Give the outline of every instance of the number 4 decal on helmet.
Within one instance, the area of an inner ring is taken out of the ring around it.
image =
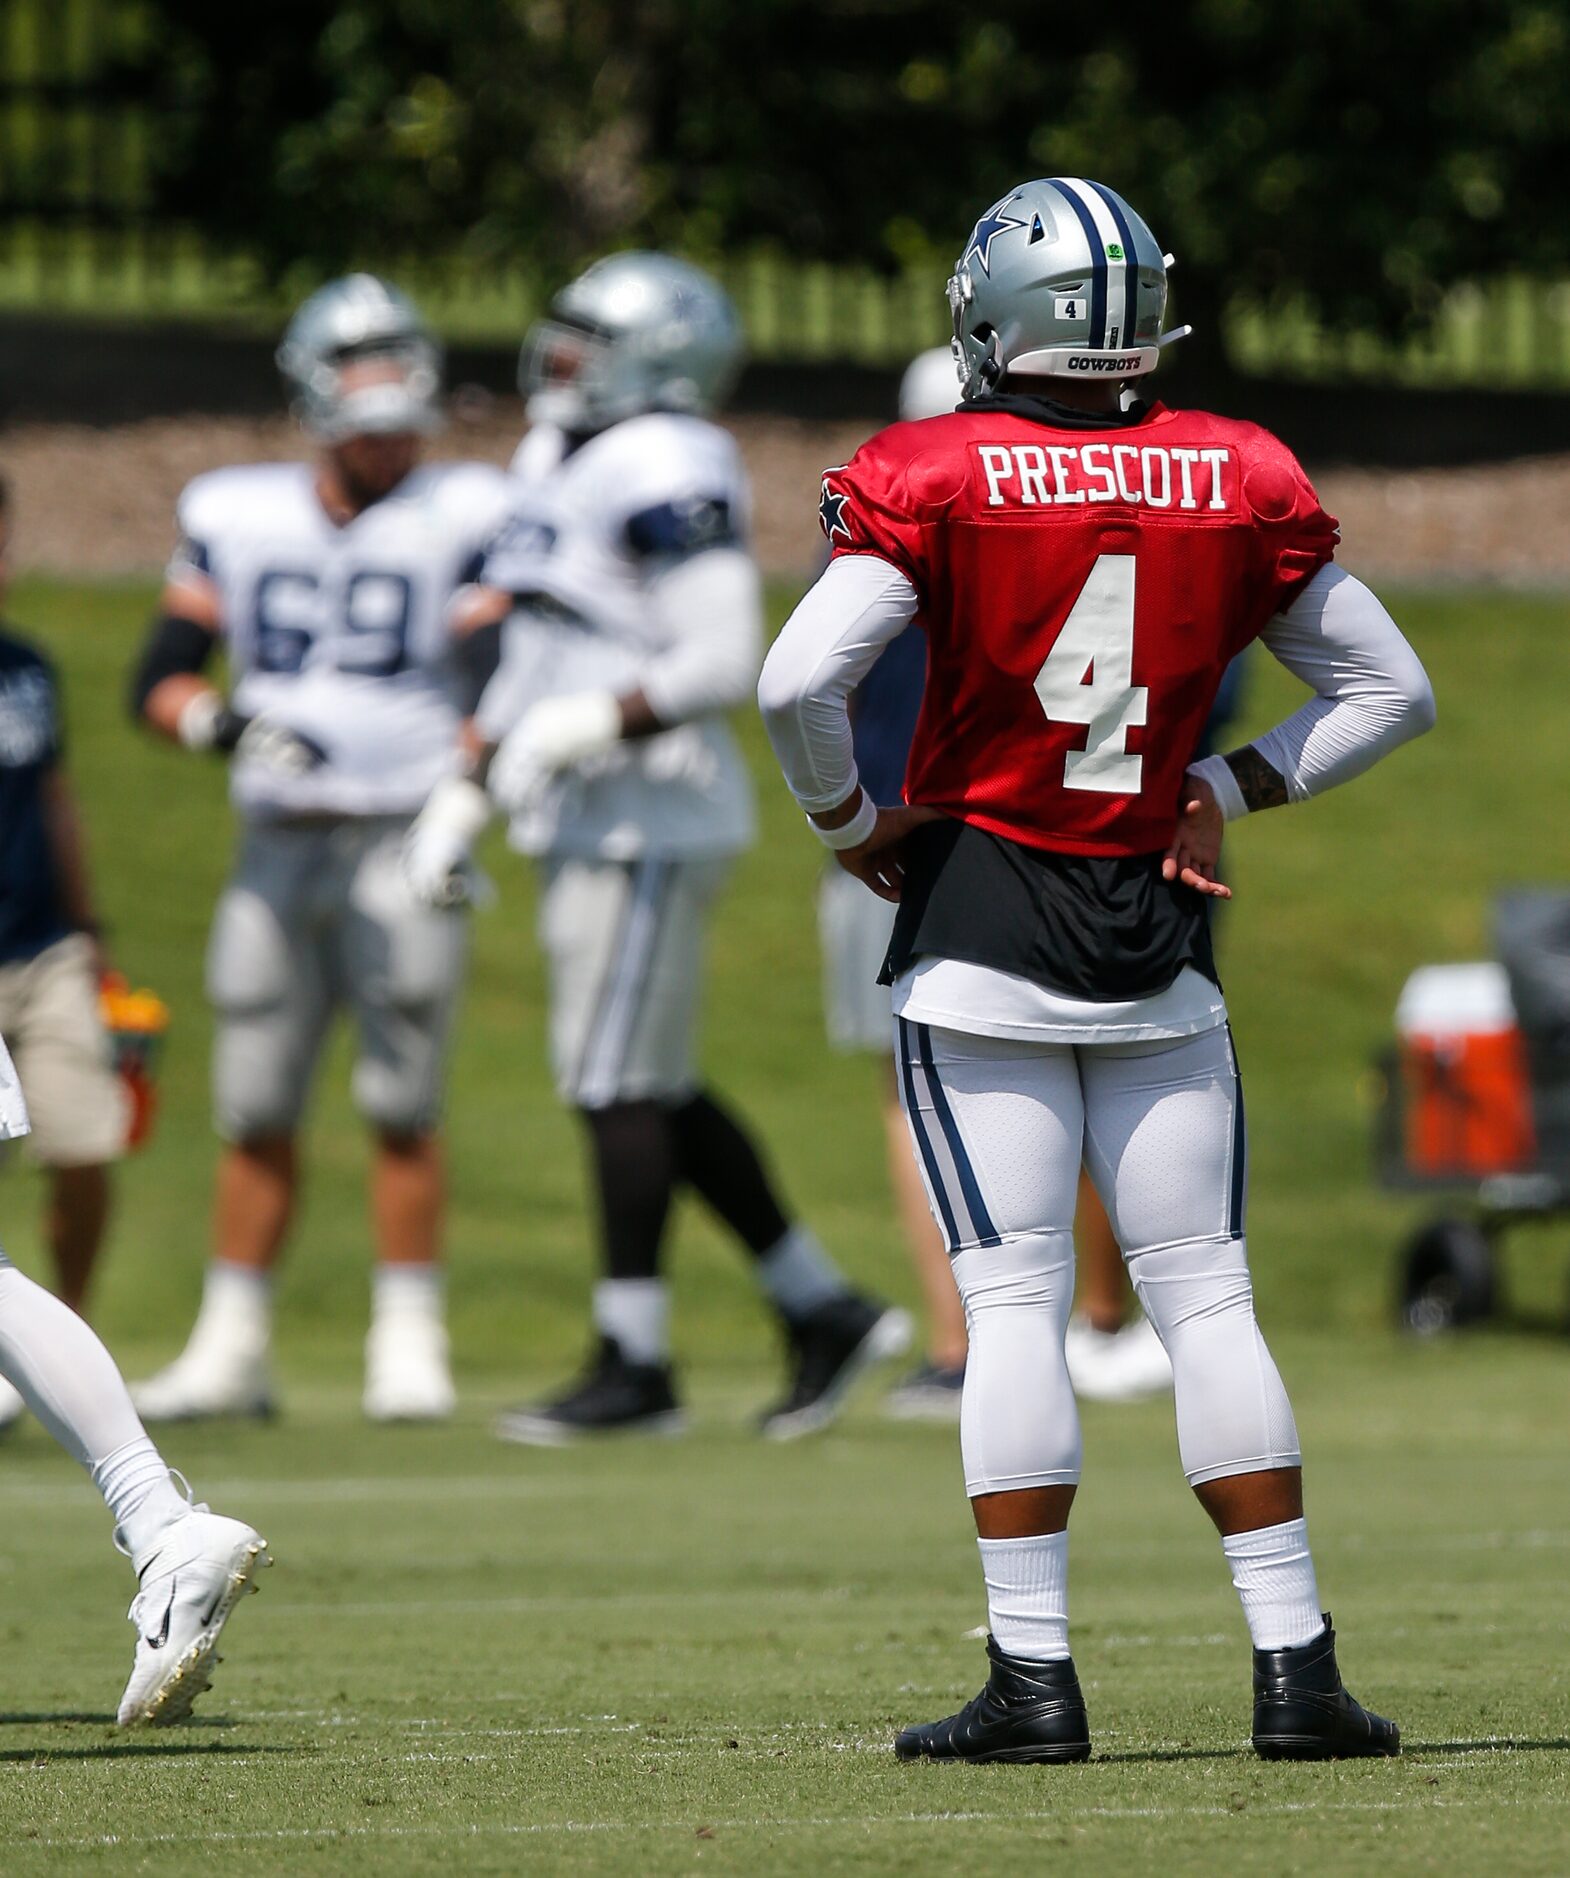
[[[1139,794],[1143,757],[1127,750],[1127,731],[1147,721],[1148,688],[1132,685],[1135,584],[1135,556],[1106,553],[1097,558],[1033,684],[1047,720],[1088,726],[1085,748],[1066,753],[1064,787],[1108,794]]]

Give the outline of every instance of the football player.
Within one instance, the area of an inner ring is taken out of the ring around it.
[[[421,464],[423,440],[438,422],[440,353],[409,300],[380,280],[360,274],[323,287],[296,312],[277,355],[316,461],[227,468],[196,478],[179,498],[180,543],[132,690],[136,715],[186,749],[226,756],[242,833],[236,870],[216,909],[207,976],[217,1020],[213,1094],[221,1138],[213,1248],[200,1312],[183,1354],[135,1392],[148,1419],[257,1414],[270,1410],[271,1279],[297,1202],[297,1130],[321,1046],[335,1010],[347,1005],[359,1029],[354,1098],[374,1138],[370,1201],[377,1251],[363,1408],[373,1420],[440,1419],[453,1409],[439,1257],[444,1191],[438,1128],[447,1045],[465,963],[467,931],[460,882],[440,906],[417,902],[403,879],[400,848],[412,816],[456,758],[461,702],[473,702],[486,678],[485,632],[464,614],[479,551],[508,504],[506,473],[479,464]],[[206,672],[221,642],[234,689],[226,698]]]
[[[170,1722],[183,1718],[206,1687],[221,1631],[260,1568],[271,1563],[263,1536],[242,1522],[214,1514],[182,1493],[139,1419],[112,1358],[92,1330],[70,1308],[17,1270],[0,1249],[0,1372],[57,1442],[86,1469],[115,1521],[114,1543],[131,1561],[140,1586],[127,1614],[138,1632],[133,1669],[116,1714],[120,1726]],[[26,1135],[31,1124],[4,1040],[0,1038],[0,1143]]]
[[[895,1750],[904,1759],[1070,1761],[1087,1757],[1091,1738],[1067,1637],[1067,1522],[1080,1470],[1080,1434],[1063,1349],[1073,1284],[1072,1218],[1082,1157],[1104,1199],[1139,1297],[1171,1357],[1182,1467],[1221,1538],[1254,1644],[1254,1747],[1273,1759],[1397,1753],[1400,1733],[1345,1692],[1304,1526],[1299,1445],[1287,1393],[1256,1324],[1244,1237],[1246,1153],[1241,1087],[1205,918],[1226,820],[1304,800],[1350,778],[1433,722],[1433,697],[1419,661],[1372,592],[1333,565],[1337,531],[1288,449],[1257,426],[1120,398],[1161,356],[1168,262],[1143,221],[1108,187],[1071,178],[1028,182],[1002,196],[975,225],[949,287],[964,406],[957,414],[889,428],[825,481],[821,513],[835,556],[769,653],[759,699],[793,794],[843,866],[899,905],[890,957],[910,1134],[952,1256],[971,1331],[960,1435],[991,1615],[987,1686],[955,1716],[903,1731]],[[857,781],[844,699],[874,658],[914,618],[928,635],[928,683],[904,789],[907,806],[879,809]],[[1254,744],[1188,765],[1228,659],[1255,637],[1314,691],[1299,711]]]
[[[734,442],[708,419],[740,365],[741,335],[728,297],[701,271],[661,254],[624,253],[597,263],[563,290],[525,344],[521,370],[532,425],[514,462],[520,504],[488,554],[482,579],[512,603],[502,663],[477,712],[477,770],[511,820],[512,845],[541,862],[540,932],[550,968],[550,1046],[559,1093],[583,1118],[597,1185],[603,1275],[593,1294],[596,1345],[584,1375],[552,1399],[503,1415],[497,1431],[511,1441],[555,1444],[590,1432],[676,1430],[681,1418],[670,1369],[663,1253],[667,1215],[677,1187],[691,1187],[744,1245],[793,1352],[789,1389],[762,1425],[775,1438],[804,1434],[832,1420],[856,1374],[909,1341],[909,1319],[853,1291],[812,1233],[788,1214],[747,1131],[701,1080],[694,1057],[706,924],[731,860],[752,841],[753,808],[747,776],[723,717],[754,687],[763,631],[759,574],[745,546],[750,492]],[[477,779],[443,782],[411,835],[407,867],[418,890],[440,901],[491,806]]]

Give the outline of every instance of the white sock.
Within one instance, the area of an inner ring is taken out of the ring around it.
[[[443,1267],[436,1263],[380,1263],[374,1268],[372,1288],[372,1319],[394,1313],[406,1313],[440,1319],[443,1315],[445,1280]]]
[[[205,1276],[202,1303],[190,1340],[190,1346],[209,1340],[240,1345],[251,1351],[264,1351],[270,1343],[272,1320],[272,1273],[215,1258],[209,1265]]]
[[[663,1365],[669,1357],[669,1299],[666,1284],[658,1278],[640,1279],[604,1279],[595,1285],[592,1310],[594,1325],[601,1334],[615,1342],[627,1362],[640,1365]]]
[[[57,1298],[13,1268],[0,1252],[0,1372],[12,1382],[44,1427],[90,1474],[118,1523],[160,1524],[187,1508],[169,1479],[168,1470],[141,1423],[112,1358],[89,1326]]]
[[[92,1476],[135,1563],[155,1549],[158,1536],[173,1520],[184,1517],[190,1510],[189,1503],[174,1485],[168,1467],[152,1440],[144,1435],[93,1465]]]
[[[1313,1562],[1307,1539],[1305,1519],[1299,1519],[1222,1538],[1222,1544],[1256,1649],[1278,1649],[1299,1646],[1320,1635],[1325,1626]]]
[[[806,1227],[797,1224],[757,1260],[756,1268],[760,1284],[784,1317],[792,1319],[804,1318],[826,1303],[846,1295],[852,1289],[815,1236]]]
[[[1006,1539],[977,1539],[988,1596],[989,1628],[1000,1649],[1029,1661],[1041,1662],[1068,1657],[1067,1578],[1068,1534],[1063,1533]]]

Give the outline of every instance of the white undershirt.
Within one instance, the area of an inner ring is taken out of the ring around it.
[[[1259,636],[1272,655],[1316,694],[1254,746],[1284,778],[1291,801],[1300,801],[1350,779],[1433,723],[1433,695],[1421,663],[1379,600],[1362,583],[1331,564],[1308,580],[1290,607],[1269,622]],[[875,555],[854,555],[835,559],[792,614],[767,657],[759,684],[759,702],[773,747],[794,796],[808,814],[845,803],[858,785],[848,714],[848,698],[888,643],[909,624],[918,609],[917,593],[905,574]],[[895,984],[895,1009],[903,1016],[948,1028],[1046,1041],[1129,1040],[1187,1035],[1224,1021],[1221,993],[1190,967],[1156,997],[1108,1005],[1075,999],[1006,972],[958,961],[923,959]]]
[[[1030,1042],[1072,1044],[1146,1041],[1192,1035],[1224,1023],[1227,1015],[1222,992],[1196,969],[1186,965],[1166,991],[1145,998],[1106,1002],[1077,999],[1006,971],[966,961],[924,957],[898,978],[892,990],[895,1015],[940,1028]]]

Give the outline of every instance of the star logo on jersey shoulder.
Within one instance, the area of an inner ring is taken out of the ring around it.
[[[1000,234],[1013,230],[1024,230],[1027,226],[1026,221],[1005,213],[1009,204],[1018,199],[1018,191],[1001,199],[981,217],[976,225],[962,261],[968,263],[973,255],[982,273],[990,279],[990,252],[992,244]]]
[[[828,478],[846,466],[838,466],[838,469],[826,472],[822,482],[818,512],[821,528],[832,546],[838,535],[848,542],[853,539],[852,530],[844,518],[844,512],[850,500],[846,495],[831,489]]]

